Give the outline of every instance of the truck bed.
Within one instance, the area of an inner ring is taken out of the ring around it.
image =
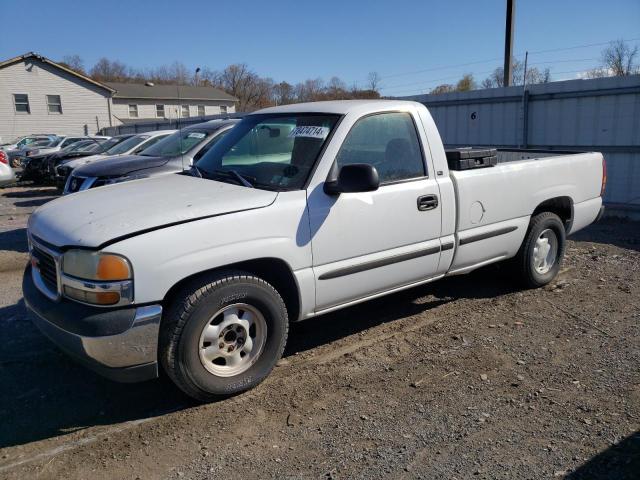
[[[498,161],[495,166],[457,171],[451,169],[450,174],[457,197],[456,232],[459,247],[451,267],[454,271],[478,262],[478,257],[487,262],[501,258],[509,258],[515,254],[524,237],[530,216],[541,203],[550,199],[558,198],[570,205],[573,213],[567,234],[577,230],[590,223],[597,217],[601,206],[600,194],[603,171],[603,159],[600,153],[573,153],[510,149],[499,149],[496,154]],[[465,239],[501,230],[510,232],[478,242],[465,244]]]

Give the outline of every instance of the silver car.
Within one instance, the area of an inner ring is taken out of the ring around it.
[[[1,186],[15,182],[16,178],[13,169],[9,166],[8,155],[4,151],[0,150],[0,186]]]

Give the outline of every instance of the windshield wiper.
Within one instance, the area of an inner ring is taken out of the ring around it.
[[[244,186],[250,188],[254,188],[254,185],[247,179],[250,178],[255,181],[255,179],[251,177],[246,177],[242,175],[235,170],[231,169],[227,169],[223,170],[214,170],[210,175],[215,175],[227,177],[233,176],[237,180]]]

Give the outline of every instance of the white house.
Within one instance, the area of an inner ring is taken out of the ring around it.
[[[235,112],[236,98],[216,88],[184,85],[161,85],[99,82],[35,53],[32,52],[0,62],[0,141],[8,141],[20,135],[43,133],[66,135],[89,135],[97,133],[101,128],[150,119],[170,119],[229,113]]]

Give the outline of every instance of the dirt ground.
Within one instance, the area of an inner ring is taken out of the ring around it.
[[[0,470],[0,479],[64,479],[368,478],[640,479],[640,224],[606,219],[571,238],[561,277],[545,289],[520,291],[503,270],[494,267],[413,289],[292,326],[287,354],[264,384],[246,394],[208,405],[195,405],[163,379],[131,386],[109,382],[73,363],[44,338],[30,323],[21,299],[20,282],[26,255],[24,228],[30,211],[51,198],[53,191],[17,188],[0,190]]]

